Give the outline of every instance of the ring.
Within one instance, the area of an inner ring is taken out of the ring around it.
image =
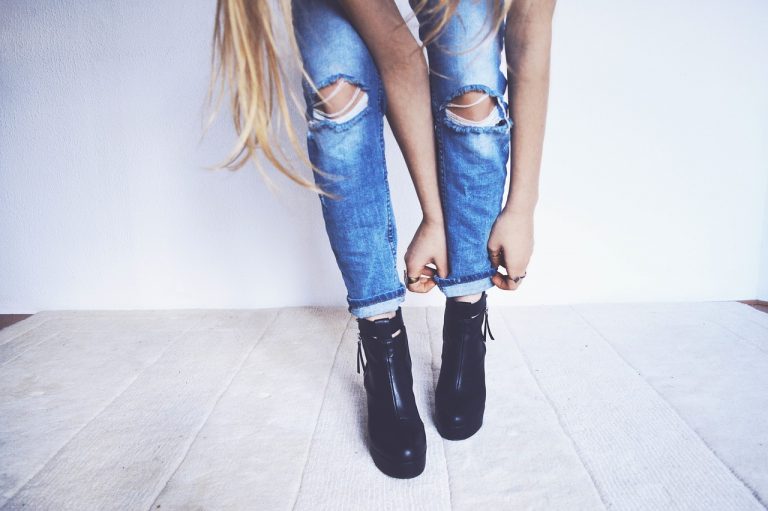
[[[524,278],[527,274],[527,269],[522,276],[518,276],[511,279],[512,280],[516,283],[520,280]]]
[[[407,275],[407,270],[404,270],[404,275],[409,284],[415,283],[419,282],[420,278],[420,276],[418,277],[411,277]]]

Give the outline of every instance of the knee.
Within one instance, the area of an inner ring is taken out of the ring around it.
[[[471,169],[472,179],[480,183],[492,176],[504,179],[510,144],[510,131],[512,122],[507,113],[508,107],[501,94],[486,85],[475,84],[463,86],[455,90],[442,101],[437,109],[436,115],[440,128],[437,132],[443,157],[448,164]]]
[[[313,99],[312,108],[312,116],[319,121],[327,121],[338,124],[351,120],[362,113],[368,106],[369,97],[367,92],[358,84],[352,82],[347,79],[340,77],[325,86],[319,88]]]
[[[465,126],[485,127],[496,126],[500,124],[504,119],[506,113],[504,105],[499,96],[494,96],[487,91],[482,89],[468,90],[453,97],[446,105],[446,116],[457,124]]]

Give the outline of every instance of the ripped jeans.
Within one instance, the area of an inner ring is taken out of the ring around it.
[[[387,103],[380,75],[369,51],[336,0],[292,0],[293,23],[304,67],[319,90],[343,80],[359,89],[357,103],[334,118],[317,109],[319,94],[303,79],[308,124],[307,139],[308,155],[313,164],[334,177],[312,174],[319,187],[339,197],[335,199],[319,195],[326,231],[347,291],[348,310],[356,317],[367,317],[396,310],[404,299],[406,289],[397,269],[397,230],[391,202],[384,151],[384,117]],[[434,280],[446,297],[474,294],[493,287],[490,277],[496,272],[488,256],[487,244],[492,226],[501,211],[509,150],[511,124],[504,95],[508,81],[500,69],[504,26],[496,34],[489,34],[490,15],[486,2],[461,0],[454,15],[427,49],[441,200],[444,216],[450,272],[445,279],[435,275]],[[487,94],[495,105],[488,117],[476,122],[462,117],[461,108],[452,108],[463,95],[471,91]],[[430,29],[429,20],[419,19],[422,38]]]

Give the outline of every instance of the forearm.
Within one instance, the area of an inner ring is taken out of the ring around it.
[[[439,192],[428,70],[426,62],[417,42],[405,24],[394,2],[370,2],[366,0],[342,0],[353,24],[365,41],[372,54],[383,81],[388,106],[386,115],[410,173],[425,221],[442,223],[443,217]]]
[[[392,71],[382,70],[382,76],[387,96],[388,107],[387,116],[394,135],[402,152],[417,194],[425,220],[442,222],[443,218],[439,190],[434,134],[433,118],[430,105],[430,91],[426,64],[420,52],[413,58],[420,58],[422,65],[412,63]]]
[[[538,199],[540,170],[548,99],[552,18],[555,0],[516,0],[512,5],[507,20],[505,42],[508,72],[510,115],[514,123],[511,138],[511,175],[510,188],[505,207],[505,212],[533,213]]]

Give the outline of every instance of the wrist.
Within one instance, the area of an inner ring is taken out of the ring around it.
[[[526,215],[533,216],[538,201],[537,197],[530,197],[520,198],[510,197],[504,207],[502,213],[512,215]]]
[[[422,223],[426,225],[435,226],[443,226],[444,222],[444,219],[442,211],[423,211],[422,219]]]
[[[426,215],[421,218],[421,223],[430,227],[442,227],[446,224],[443,220],[443,216],[441,215],[438,217],[431,216],[427,217]]]

